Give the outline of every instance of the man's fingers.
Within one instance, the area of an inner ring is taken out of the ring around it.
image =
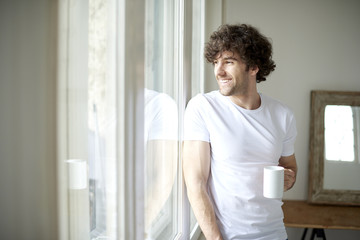
[[[284,174],[284,191],[287,191],[288,190],[294,185],[295,181],[295,172],[290,169],[285,169]]]
[[[285,178],[286,176],[291,177],[295,177],[295,172],[293,170],[289,169],[285,169],[284,172]]]

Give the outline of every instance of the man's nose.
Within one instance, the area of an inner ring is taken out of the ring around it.
[[[225,70],[223,64],[218,64],[215,68],[215,75],[219,75],[221,76],[225,74]]]

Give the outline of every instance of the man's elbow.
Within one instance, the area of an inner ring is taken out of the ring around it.
[[[187,191],[188,196],[196,196],[200,194],[205,191],[206,191],[207,187],[206,181],[199,179],[187,179],[187,181],[185,177],[185,183]]]

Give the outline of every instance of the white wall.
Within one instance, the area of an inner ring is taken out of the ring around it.
[[[55,126],[56,113],[55,104],[56,94],[55,84],[56,34],[56,1],[46,0],[19,1],[3,0],[0,4],[0,140],[0,239],[56,239],[57,233],[56,200],[56,158]]]
[[[307,199],[308,183],[309,138],[310,116],[310,90],[319,90],[360,91],[360,33],[357,29],[360,22],[360,2],[355,0],[321,0],[315,1],[307,0],[299,1],[277,0],[240,0],[223,0],[225,9],[223,18],[225,23],[248,23],[256,27],[273,41],[274,59],[277,66],[275,71],[266,81],[258,85],[259,91],[283,101],[294,110],[297,121],[298,135],[295,147],[299,170],[296,186],[284,195],[286,199],[296,199],[303,200]],[[328,230],[328,239],[340,239],[341,234],[346,234],[346,239],[359,239],[360,231]],[[218,89],[214,77],[206,80],[206,91]],[[289,239],[300,239],[301,229],[289,229]],[[211,71],[205,76],[213,76]]]

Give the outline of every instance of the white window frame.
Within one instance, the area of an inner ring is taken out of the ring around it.
[[[83,239],[87,236],[83,233],[90,232],[84,222],[89,221],[89,217],[86,210],[88,202],[88,188],[80,193],[72,192],[68,191],[67,167],[66,160],[70,158],[86,159],[86,139],[81,138],[87,134],[83,123],[87,121],[82,117],[87,116],[83,107],[86,103],[87,97],[86,92],[81,90],[81,87],[87,79],[87,46],[78,47],[82,40],[87,39],[87,17],[85,11],[85,16],[78,13],[84,13],[82,9],[87,9],[87,2],[83,1],[78,1],[70,6],[70,1],[58,1],[58,41],[57,92],[57,155],[58,161],[57,165],[58,199],[58,219],[59,239]],[[78,202],[68,201],[71,195],[77,201],[81,201],[82,208],[73,208],[74,212],[68,211]],[[72,27],[71,32],[69,26],[70,22],[75,23]],[[72,231],[70,226],[76,226],[76,230]],[[74,81],[74,79],[80,79],[80,81]],[[73,104],[76,102],[81,104]],[[72,122],[71,126],[68,122]],[[80,219],[79,215],[82,215]]]
[[[116,16],[116,73],[117,109],[116,124],[118,171],[117,188],[118,207],[117,220],[117,239],[125,240],[129,239],[140,240],[144,239],[144,150],[143,132],[144,118],[144,69],[145,58],[144,54],[145,44],[144,40],[145,28],[144,24],[145,8],[144,0],[113,0]],[[73,145],[68,143],[72,138],[82,134],[81,132],[69,137],[69,121],[77,120],[71,115],[82,109],[69,103],[69,85],[79,77],[87,79],[87,61],[80,60],[83,49],[78,50],[79,39],[88,35],[81,35],[81,31],[77,32],[70,31],[70,23],[73,30],[75,21],[71,22],[75,16],[81,24],[86,6],[86,1],[58,0],[58,64],[57,105],[58,167],[58,215],[59,239],[72,239],[68,210],[69,206],[68,197],[66,166],[65,162]],[[176,93],[180,112],[179,116],[182,116],[187,102],[191,98],[192,32],[192,0],[175,0],[175,26],[177,35],[175,35],[175,73],[177,77],[173,83],[179,86]],[[189,219],[190,207],[187,199],[185,186],[182,177],[182,164],[179,160],[178,171],[179,178],[178,183],[179,205],[178,213],[179,232],[174,239],[185,240],[190,239],[190,232]],[[203,92],[203,67],[199,67],[201,76],[200,88]],[[193,231],[192,239],[200,234],[197,226]],[[81,93],[81,101],[86,101],[87,93]],[[86,159],[86,152],[81,150],[80,158]],[[182,133],[182,118],[179,122],[179,132]],[[82,68],[72,68],[73,64],[81,64]],[[181,137],[179,147],[179,158],[181,161]],[[78,239],[88,239],[84,235]],[[203,13],[201,23],[204,24]],[[204,28],[201,33],[203,40]],[[81,149],[85,146],[75,146]]]
[[[117,64],[119,67],[117,74],[117,80],[118,106],[119,110],[117,114],[118,124],[117,132],[118,156],[119,162],[117,170],[119,178],[118,181],[118,234],[119,239],[124,240],[129,239],[140,240],[144,240],[144,177],[144,145],[143,136],[144,114],[144,100],[143,96],[144,82],[144,68],[145,56],[144,35],[145,31],[144,26],[145,4],[139,0],[122,0],[117,2],[117,35],[118,39],[117,56]]]

